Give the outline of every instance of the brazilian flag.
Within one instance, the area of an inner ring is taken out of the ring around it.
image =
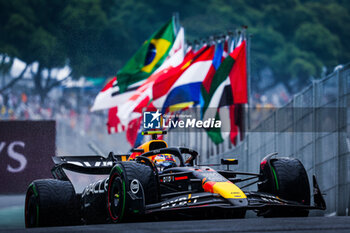
[[[147,78],[161,65],[167,56],[169,51],[171,48],[174,41],[175,36],[174,29],[174,23],[172,18],[169,22],[164,25],[147,40],[143,44],[133,56],[126,64],[117,74],[118,85],[120,89],[120,92],[124,92],[128,87],[134,83],[138,82]]]

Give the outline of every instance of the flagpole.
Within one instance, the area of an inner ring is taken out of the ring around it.
[[[251,78],[251,44],[252,34],[249,34],[248,38],[247,36],[247,60],[248,84],[248,101],[247,108],[248,106],[247,119],[247,127],[246,125],[247,131],[245,132],[248,132],[249,131],[251,126],[250,123],[250,116],[251,112],[250,109],[252,106],[252,99]]]
[[[174,30],[174,34],[177,35],[178,32],[180,27],[179,18],[179,14],[178,12],[174,12],[173,15]]]
[[[228,55],[231,51],[230,52],[231,47],[231,43],[232,45],[234,38],[233,40],[234,36],[234,33],[230,31],[227,32],[228,40]]]

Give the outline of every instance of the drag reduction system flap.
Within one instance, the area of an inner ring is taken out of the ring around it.
[[[126,161],[129,156],[128,154],[118,155],[114,155],[111,151],[108,156],[109,157],[105,157],[97,155],[87,156],[89,155],[81,156],[58,156],[52,157],[53,161],[54,161],[55,165],[51,170],[53,176],[57,179],[66,180],[67,178],[63,169],[65,169],[76,172],[86,174],[93,174],[91,175],[100,174],[109,174],[114,165],[118,161]]]

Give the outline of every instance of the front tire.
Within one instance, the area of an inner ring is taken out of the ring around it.
[[[143,205],[157,202],[159,200],[158,191],[158,183],[156,175],[150,167],[142,163],[127,161],[129,162],[122,162],[115,165],[111,171],[108,185],[107,200],[107,206],[110,219],[113,223],[123,222],[127,216],[134,214],[140,214],[143,210],[137,208]],[[130,194],[134,182],[138,183],[139,191],[142,192],[142,200],[143,204],[136,205],[136,200],[131,200],[129,192]]]
[[[110,218],[113,223],[117,223],[122,221],[125,214],[126,202],[126,181],[125,172],[122,166],[118,164],[112,169],[112,170],[110,175],[108,187],[107,198],[107,206]]]
[[[277,159],[271,159],[271,166],[272,171],[261,171],[261,175],[263,173],[262,184],[258,185],[258,191],[270,193],[284,199],[297,202],[304,205],[310,205],[310,188],[307,174],[305,169],[301,162],[297,159],[293,158],[279,158]],[[282,208],[280,209],[273,209],[268,211],[264,213],[264,217],[304,217],[308,216],[309,211],[307,210]],[[268,169],[266,165],[265,169]]]

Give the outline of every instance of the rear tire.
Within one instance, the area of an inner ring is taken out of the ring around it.
[[[25,224],[27,228],[34,227],[60,226],[71,225],[76,225],[80,223],[79,206],[73,185],[68,181],[64,181],[51,179],[35,180],[29,186],[26,194],[25,209]]]
[[[280,158],[276,159],[272,159],[271,162],[273,177],[270,176],[271,172],[262,172],[264,175],[263,179],[266,184],[275,184],[275,188],[271,185],[264,185],[264,183],[258,186],[258,191],[270,193],[284,199],[297,202],[304,205],[310,205],[310,188],[307,174],[304,167],[301,162],[297,159],[293,158]],[[281,208],[279,209],[273,209],[268,211],[264,213],[264,217],[304,217],[308,216],[309,210],[291,209]]]

